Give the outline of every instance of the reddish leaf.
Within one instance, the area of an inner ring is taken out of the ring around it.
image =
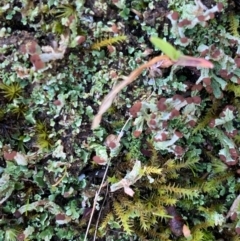
[[[211,62],[203,58],[200,58],[188,56],[183,55],[182,57],[181,55],[177,62],[174,64],[181,66],[191,66],[196,67],[209,68],[213,68],[214,66]]]
[[[4,159],[8,161],[10,160],[14,160],[14,158],[17,154],[17,152],[15,151],[7,152],[9,151],[4,151]]]

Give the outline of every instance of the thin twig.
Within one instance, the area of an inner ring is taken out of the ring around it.
[[[123,135],[123,132],[125,128],[128,123],[132,118],[131,116],[130,116],[125,123],[120,132],[117,138],[117,142],[119,142]]]
[[[84,239],[84,241],[88,240],[87,239],[87,237],[91,223],[92,219],[95,209],[99,195],[104,184],[105,180],[108,170],[110,163],[110,159],[107,164],[106,168],[102,181],[98,190],[95,195],[94,202],[93,201],[93,206],[90,217],[87,228]]]
[[[95,228],[94,237],[93,241],[97,240],[96,239],[96,236],[99,222],[103,208],[103,207],[105,203],[108,192],[108,185],[107,188],[107,192],[105,194],[104,200],[101,206],[101,207],[98,217]],[[128,123],[132,118],[133,117],[129,117],[122,128],[117,138],[118,143],[119,142],[123,135],[123,132],[125,128]]]
[[[100,194],[102,188],[104,184],[107,173],[109,168],[110,162],[111,159],[109,159],[106,167],[102,181],[98,190],[95,195],[94,199],[93,206],[90,217],[87,228],[84,239],[84,241],[88,240],[87,239],[87,237],[91,223],[92,219],[95,209],[97,202],[98,197]],[[119,142],[122,136],[123,136],[123,132],[127,124],[132,118],[133,117],[129,117],[127,121],[126,121],[119,134],[117,139],[118,139]],[[101,213],[101,211],[100,211],[96,225],[96,226],[94,237],[94,241],[96,237],[97,228]],[[104,200],[103,205],[104,203],[106,198],[106,194]],[[102,211],[102,206],[101,209]]]
[[[99,222],[103,208],[108,194],[108,187],[107,185],[107,190],[105,194],[105,196],[103,202],[101,206],[101,208],[99,212],[98,218],[95,226],[95,229],[93,241],[97,240],[96,239],[96,238],[98,227]]]

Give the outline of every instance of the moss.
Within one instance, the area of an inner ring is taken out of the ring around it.
[[[22,93],[22,89],[18,83],[13,83],[9,85],[8,85],[1,83],[0,85],[0,89],[4,97],[10,101],[11,101],[16,98],[20,97]]]
[[[91,213],[94,209],[93,217],[87,239],[117,240],[151,240],[184,241],[183,224],[189,228],[192,236],[189,240],[239,240],[239,215],[237,210],[236,220],[224,219],[238,196],[240,186],[238,182],[239,170],[239,109],[239,66],[240,41],[238,31],[237,1],[203,1],[214,14],[196,5],[197,1],[160,1],[156,0],[132,1],[91,1],[79,0],[69,3],[65,0],[43,1],[11,1],[2,0],[0,10],[1,27],[0,32],[0,108],[0,201],[4,218],[1,223],[0,240],[17,239],[31,240],[49,240],[76,241],[84,239]],[[131,83],[113,98],[113,106],[102,118],[101,126],[96,130],[91,130],[91,123],[106,95],[140,66],[161,54],[150,42],[149,36],[159,36],[171,44],[185,55],[204,58],[215,66],[211,69],[172,65],[162,69],[162,62],[148,67]],[[122,188],[110,193],[111,186],[122,180],[131,182],[130,189],[135,193],[131,198]],[[193,22],[203,18],[203,14],[207,15],[206,21],[179,30],[179,23],[186,18]],[[142,169],[134,177],[138,180],[127,180],[136,161],[140,161]],[[172,10],[178,13],[177,26],[166,17]],[[43,68],[38,70],[31,62],[33,53]],[[114,44],[113,53],[107,53],[106,46]],[[118,138],[106,145],[105,140],[110,136]],[[27,163],[26,167],[18,165],[20,157]],[[97,164],[93,160],[104,160],[104,165]],[[6,160],[10,153],[14,160]],[[107,169],[106,178],[102,180]],[[102,182],[102,189],[98,192]]]
[[[36,144],[41,150],[45,150],[45,151],[49,149],[53,145],[52,141],[49,136],[50,134],[49,130],[48,130],[45,122],[38,121],[36,124],[35,128],[36,130]]]

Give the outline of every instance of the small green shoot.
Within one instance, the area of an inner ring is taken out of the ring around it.
[[[182,55],[182,53],[174,48],[171,44],[165,41],[164,40],[157,37],[151,37],[150,40],[154,46],[158,48],[159,49],[173,61],[177,61]]]
[[[150,40],[154,45],[158,48],[173,61],[175,62],[175,65],[184,66],[191,66],[201,68],[213,68],[214,66],[211,62],[203,58],[194,57],[190,56],[183,55],[180,51],[176,50],[171,44],[157,37],[151,37]]]

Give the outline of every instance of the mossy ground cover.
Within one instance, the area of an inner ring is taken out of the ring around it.
[[[240,70],[239,1],[213,0],[194,1],[180,0],[149,0],[131,1],[125,0],[91,1],[77,0],[73,1],[61,0],[40,1],[20,0],[3,0],[0,4],[0,201],[0,241],[32,241],[132,240],[191,241],[240,240],[239,175],[240,129]],[[180,66],[169,61],[169,56],[164,55],[154,64],[145,64],[163,53],[149,41],[154,35],[170,43],[184,55],[206,60],[214,66],[206,68],[188,61]],[[135,77],[109,101],[105,98],[124,81],[128,80],[132,73]],[[93,127],[92,122],[100,116],[98,125]],[[139,66],[145,66],[141,71],[134,75]]]

